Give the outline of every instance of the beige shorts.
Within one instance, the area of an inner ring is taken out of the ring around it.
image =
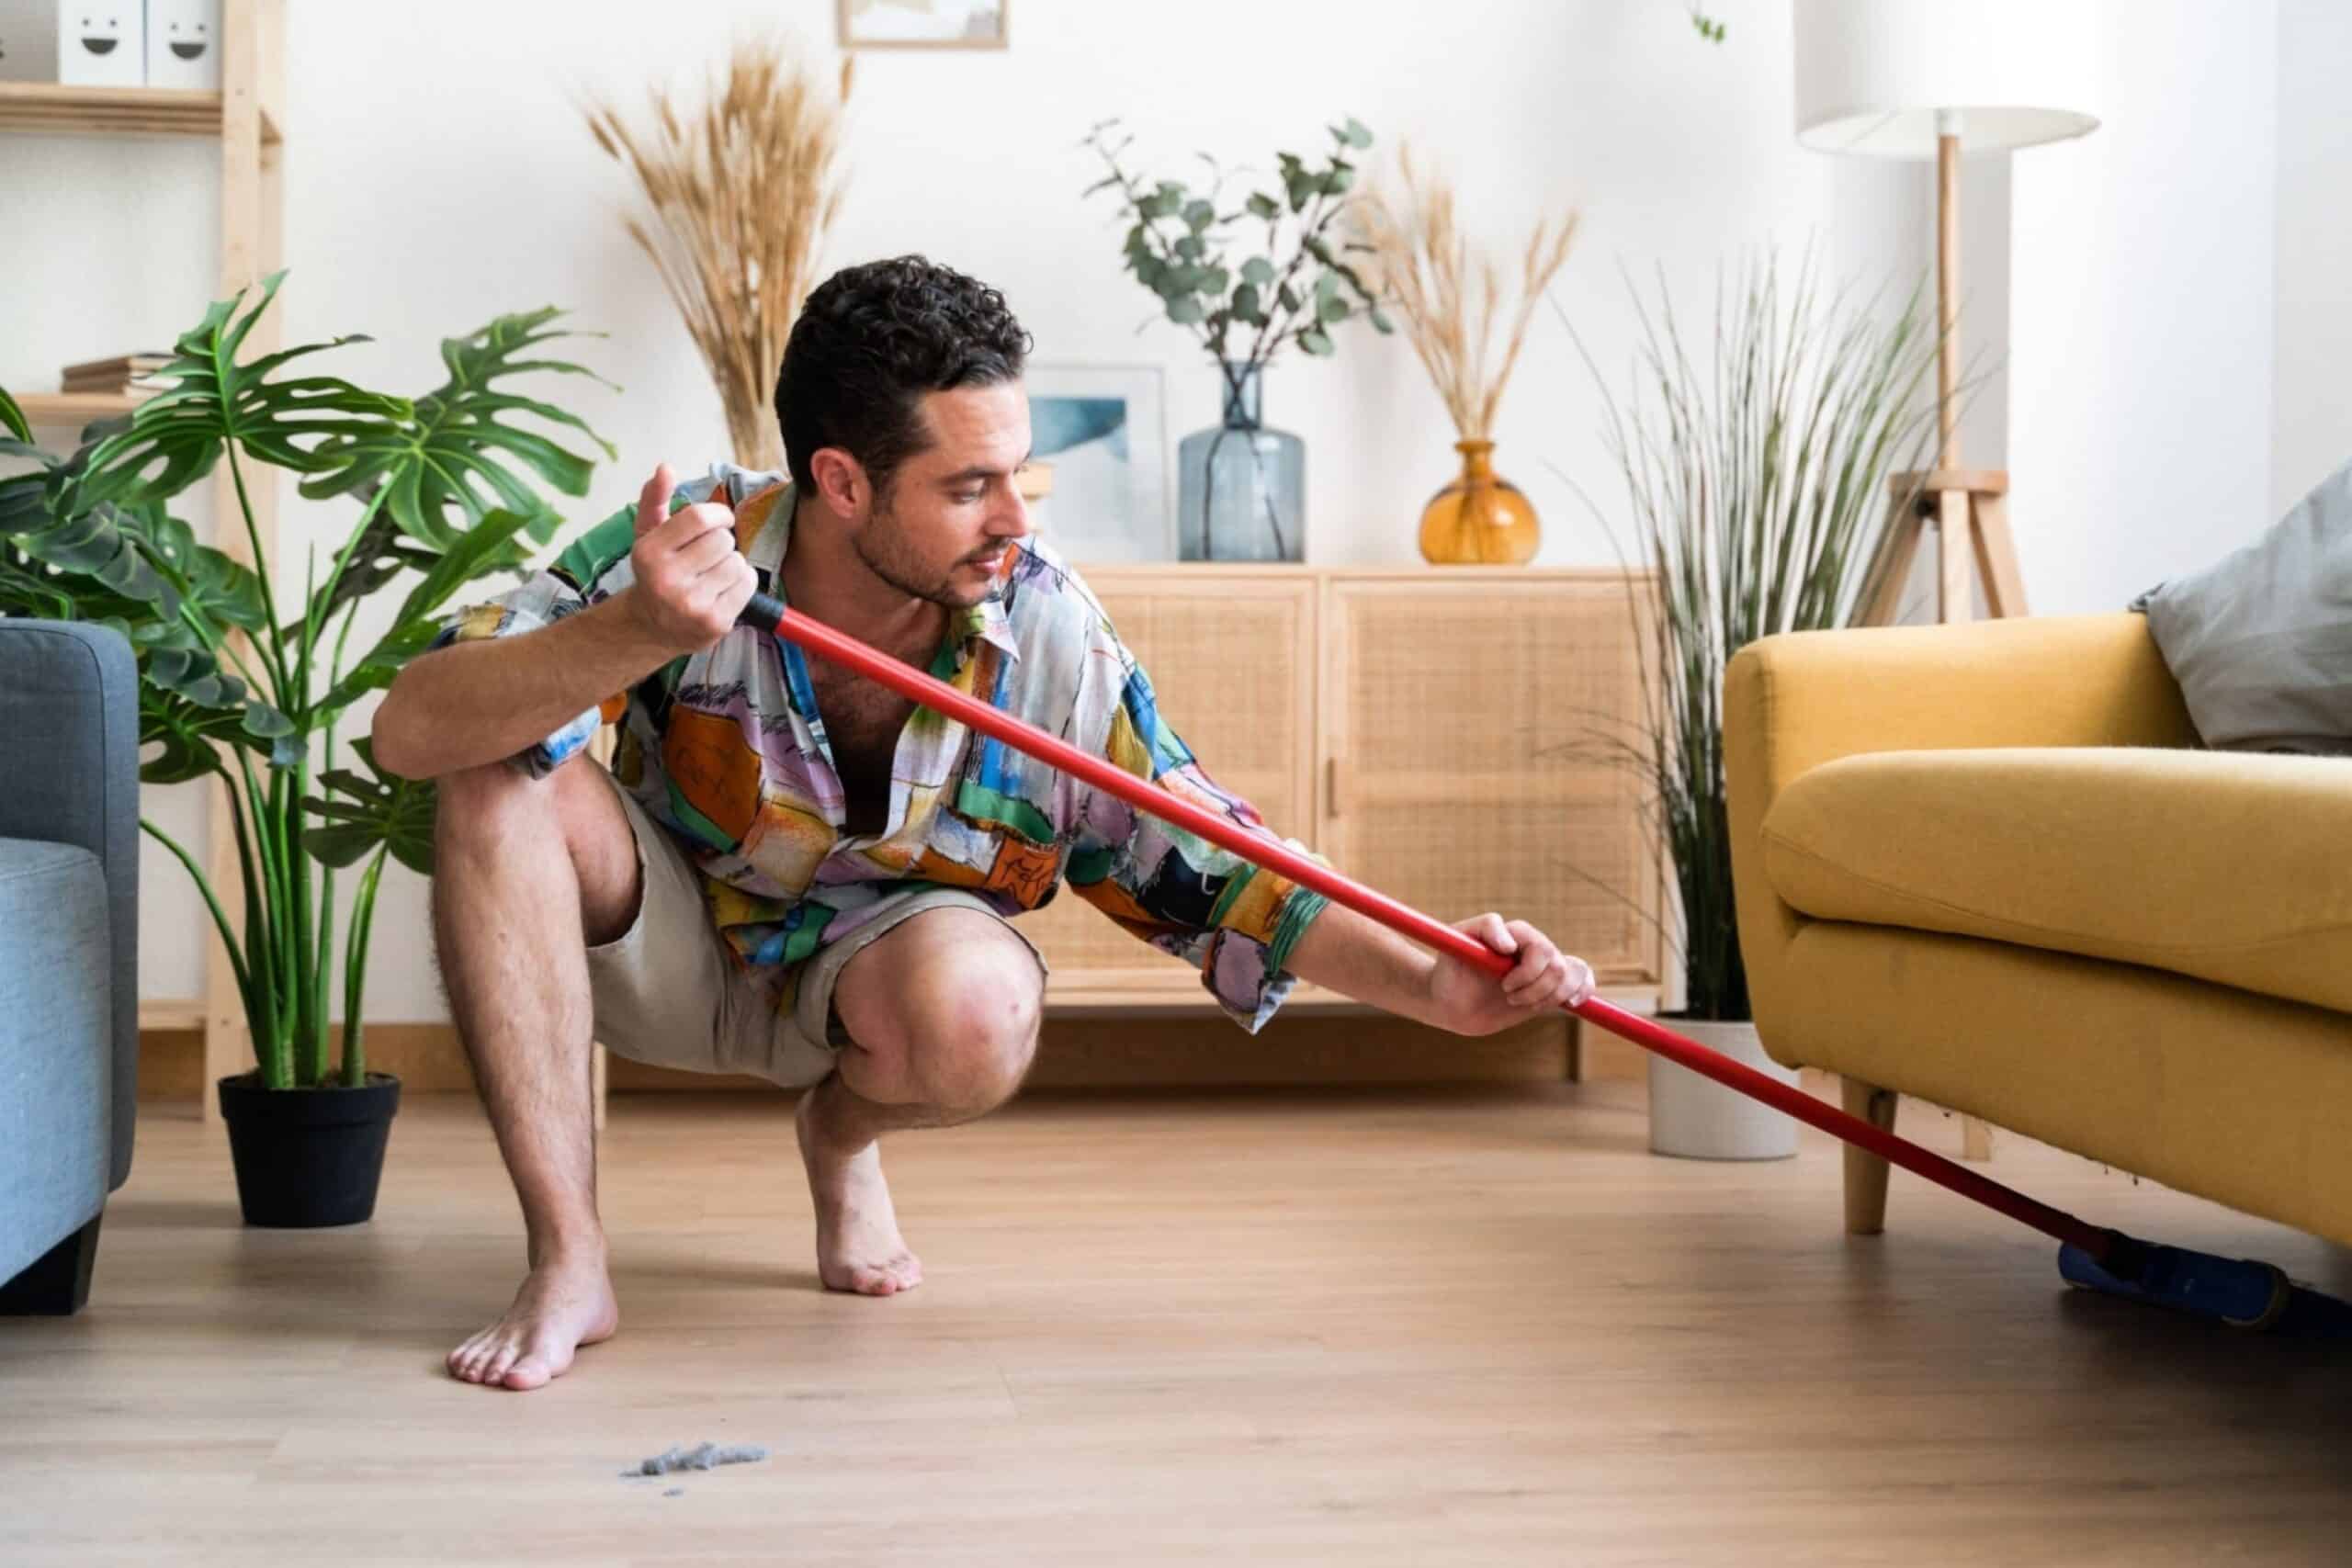
[[[831,1005],[839,973],[860,951],[910,917],[939,908],[968,908],[989,915],[1020,937],[1046,973],[1045,956],[989,902],[961,890],[924,886],[886,898],[854,931],[820,948],[797,966],[793,1005],[779,1009],[737,960],[711,920],[695,870],[679,847],[605,769],[590,762],[612,785],[634,833],[643,889],[634,920],[619,939],[587,950],[596,1040],[629,1060],[695,1072],[750,1074],[791,1088],[812,1086],[832,1072],[839,1051],[851,1042]]]

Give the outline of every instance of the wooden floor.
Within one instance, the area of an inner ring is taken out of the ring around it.
[[[75,1320],[0,1322],[0,1563],[2342,1563],[2352,1560],[2352,1359],[2325,1347],[2253,1338],[2061,1288],[2041,1240],[1898,1173],[1890,1235],[1855,1243],[1839,1235],[1836,1146],[1812,1134],[1796,1162],[1715,1167],[1649,1156],[1636,1085],[1029,1100],[979,1125],[897,1139],[887,1159],[928,1284],[886,1303],[822,1294],[811,1273],[808,1212],[780,1097],[616,1100],[603,1178],[625,1325],[556,1385],[527,1396],[461,1386],[440,1372],[442,1353],[503,1304],[519,1269],[518,1223],[485,1127],[463,1099],[415,1096],[400,1117],[378,1219],[345,1232],[269,1233],[242,1227],[218,1134],[162,1113],[142,1122],[136,1172],[108,1211],[91,1308]],[[2314,1242],[2008,1139],[1994,1174],[2095,1217],[2187,1245],[2264,1256],[2343,1292],[2352,1269]],[[639,1457],[704,1439],[766,1444],[769,1461],[676,1479],[622,1479]],[[1908,1128],[1950,1151],[1958,1124],[1928,1111]]]

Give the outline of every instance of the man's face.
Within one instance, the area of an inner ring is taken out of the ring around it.
[[[859,556],[876,575],[905,593],[954,608],[969,607],[1000,591],[1000,575],[1007,550],[1031,531],[1026,507],[1014,479],[1031,454],[1031,428],[1025,388],[1017,381],[926,393],[917,411],[932,437],[924,450],[901,464],[854,536]]]

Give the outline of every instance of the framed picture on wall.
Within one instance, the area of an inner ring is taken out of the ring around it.
[[[1023,376],[1030,400],[1034,461],[1051,465],[1051,493],[1032,506],[1032,524],[1063,558],[1076,564],[1170,560],[1178,558],[1170,492],[1163,372],[1156,366],[1032,364]]]
[[[839,43],[843,48],[1003,49],[1008,46],[1007,14],[1010,0],[836,0]]]

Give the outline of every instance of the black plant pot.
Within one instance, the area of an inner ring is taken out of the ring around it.
[[[241,1205],[247,1224],[268,1227],[323,1227],[362,1223],[372,1217],[392,1119],[398,1109],[400,1080],[389,1075],[369,1073],[365,1087],[275,1089],[265,1087],[257,1071],[219,1080],[220,1102],[228,1128]]]

